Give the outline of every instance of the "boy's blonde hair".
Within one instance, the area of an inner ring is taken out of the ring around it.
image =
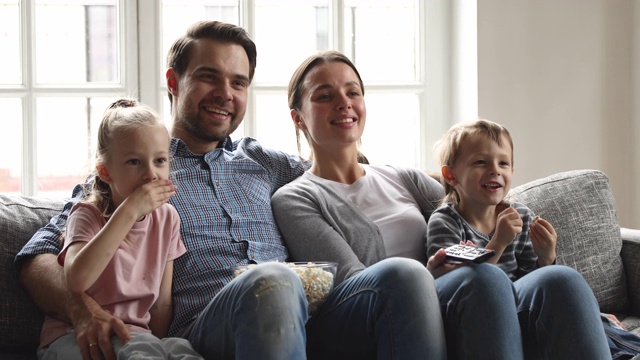
[[[477,135],[483,135],[488,137],[501,146],[504,135],[512,149],[511,157],[513,162],[513,140],[508,130],[503,126],[494,122],[484,119],[479,119],[471,122],[454,124],[443,137],[435,143],[435,151],[436,159],[439,163],[440,167],[447,166],[451,167],[455,165],[458,159],[462,145],[467,138]],[[458,204],[459,200],[458,194],[455,191],[446,181],[445,177],[441,177],[441,182],[445,190],[445,197],[442,203],[449,203]]]

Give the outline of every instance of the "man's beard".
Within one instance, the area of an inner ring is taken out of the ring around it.
[[[216,128],[212,131],[204,125],[207,121],[199,118],[197,114],[193,116],[182,111],[179,117],[181,125],[190,135],[203,141],[204,142],[224,142],[231,133],[236,130],[240,123],[240,121],[235,121],[232,118],[228,128]]]

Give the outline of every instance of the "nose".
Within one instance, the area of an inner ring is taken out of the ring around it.
[[[500,176],[501,175],[500,168],[499,164],[495,163],[492,163],[491,166],[489,174],[492,175]]]
[[[151,182],[157,180],[158,178],[157,172],[156,172],[154,167],[149,165],[145,167],[143,175],[143,179],[147,182]]]
[[[340,94],[337,98],[337,108],[338,110],[349,109],[352,107],[351,98],[346,94]]]
[[[228,101],[232,100],[233,96],[232,88],[231,84],[227,81],[220,81],[215,87],[213,91],[213,95],[217,98],[223,101]]]

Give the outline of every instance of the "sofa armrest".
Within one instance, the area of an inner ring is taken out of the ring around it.
[[[620,228],[623,243],[621,251],[621,255],[624,266],[631,307],[631,315],[640,316],[640,230],[638,229]]]

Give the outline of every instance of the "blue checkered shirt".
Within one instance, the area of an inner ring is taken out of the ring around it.
[[[181,140],[173,138],[171,144],[171,178],[179,189],[170,201],[181,216],[181,236],[188,252],[174,261],[173,294],[174,316],[169,335],[175,335],[180,329],[189,324],[220,290],[233,278],[232,267],[239,264],[259,263],[274,260],[285,261],[288,255],[272,213],[270,201],[271,195],[280,187],[301,175],[309,167],[297,157],[264,148],[254,139],[247,138],[234,142],[227,138],[224,148],[219,148],[203,155],[194,155]],[[17,266],[27,257],[42,253],[59,253],[59,237],[66,221],[70,207],[82,198],[81,186],[74,188],[73,198],[61,214],[53,218],[49,224],[37,232],[16,257]]]

